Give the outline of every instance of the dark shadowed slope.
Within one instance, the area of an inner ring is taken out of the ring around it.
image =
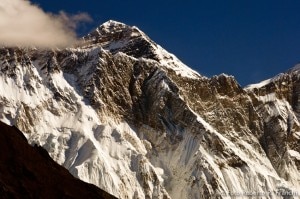
[[[114,197],[96,187],[96,186],[86,183],[75,178],[64,168],[53,161],[45,150],[40,147],[36,146],[33,147],[28,144],[26,139],[20,131],[15,127],[11,127],[1,122],[0,123],[0,196],[2,199],[11,198],[41,198],[45,199],[49,198],[58,198],[62,199],[73,198],[88,199],[86,198],[113,199]]]

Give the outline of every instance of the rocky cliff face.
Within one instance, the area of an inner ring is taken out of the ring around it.
[[[296,191],[299,187],[299,172],[298,167],[300,158],[298,143],[300,133],[298,119],[300,111],[298,101],[300,91],[297,68],[265,82],[242,89],[234,78],[223,74],[209,78],[202,76],[186,66],[174,56],[155,43],[137,28],[109,20],[84,38],[84,42],[75,48],[53,50],[6,48],[0,49],[0,117],[2,121],[18,126],[24,132],[29,142],[43,146],[55,161],[67,168],[75,176],[83,180],[94,184],[120,198],[232,198],[236,195],[251,193],[265,194],[267,198],[281,198],[278,192]]]

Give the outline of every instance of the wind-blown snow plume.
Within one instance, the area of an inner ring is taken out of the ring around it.
[[[49,13],[45,13],[42,9],[26,0],[0,0],[0,44],[10,46],[20,45],[23,46],[39,46],[43,47],[62,46],[67,46],[77,41],[75,30],[79,22],[90,22],[92,19],[87,13],[82,13],[75,15],[69,15],[62,11],[57,15]]]

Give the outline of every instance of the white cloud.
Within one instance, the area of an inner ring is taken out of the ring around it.
[[[53,46],[65,46],[70,45],[77,41],[75,30],[78,24],[82,22],[90,22],[92,19],[87,13],[82,13],[75,15],[69,15],[62,11],[58,14],[45,13],[42,9],[26,0],[0,0],[0,45],[15,46],[15,45],[28,46],[55,47]]]

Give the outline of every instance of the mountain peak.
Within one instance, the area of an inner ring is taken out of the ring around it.
[[[99,45],[106,50],[108,50],[114,54],[118,52],[122,52],[136,58],[144,57],[145,58],[154,58],[153,50],[156,45],[147,35],[134,26],[130,26],[123,23],[112,20],[109,20],[101,25],[93,31],[83,38],[85,41],[94,45]]]
[[[297,63],[296,65],[288,70],[287,73],[299,72],[300,70],[300,63]]]
[[[115,40],[118,40],[132,37],[137,36],[146,35],[136,27],[134,26],[130,26],[120,22],[112,20],[108,20],[99,26],[94,30],[84,37],[85,40],[91,40],[98,43],[99,42],[101,43],[104,39],[102,38],[106,38],[110,37]],[[136,33],[134,34],[128,34],[130,33]]]
[[[178,74],[191,78],[199,78],[200,75],[185,65],[174,55],[168,52],[148,37],[145,33],[135,26],[130,26],[123,23],[112,20],[109,20],[101,25],[96,29],[87,35],[84,39],[87,44],[92,46],[97,45],[101,46],[104,49],[109,51],[110,53],[115,54],[121,52],[127,55],[138,59],[141,58],[150,59],[158,62],[163,65],[167,68],[174,70]]]
[[[36,143],[48,150],[52,158],[65,167],[75,176],[87,182],[93,183],[119,198],[157,198],[190,199],[223,198],[230,193],[240,194],[257,190],[261,193],[268,193],[268,198],[278,198],[280,191],[287,194],[300,189],[300,81],[296,72],[291,75],[286,73],[277,79],[268,80],[245,90],[241,88],[233,77],[223,74],[209,78],[202,77],[185,65],[173,55],[162,48],[136,27],[127,25],[114,21],[107,21],[86,37],[86,43],[74,48],[52,50],[4,48],[0,50],[0,120],[16,125],[24,132],[30,143]],[[19,178],[12,178],[18,185],[23,185]],[[19,167],[18,171],[26,174],[26,170]],[[12,164],[2,164],[10,170]],[[8,148],[1,155],[7,155]],[[17,154],[10,157],[21,157]],[[2,184],[0,178],[0,194]]]
[[[129,27],[129,26],[121,22],[113,20],[109,20],[105,22],[101,25],[100,24],[100,28],[103,27],[101,28],[105,28],[109,30],[113,29],[117,29],[121,27],[123,28],[125,27]]]

